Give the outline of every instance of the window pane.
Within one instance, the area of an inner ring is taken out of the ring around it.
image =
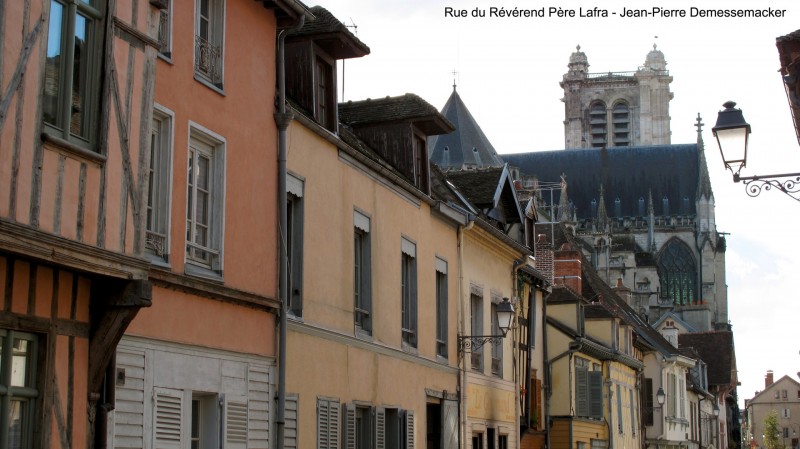
[[[73,79],[71,105],[70,132],[75,135],[86,138],[88,134],[88,124],[85,119],[87,99],[86,95],[88,68],[88,63],[90,59],[88,41],[91,32],[90,23],[84,16],[77,13],[75,22],[74,49]]]
[[[19,339],[14,339],[12,362],[11,386],[21,387],[28,386],[29,356],[29,349],[30,341]]]
[[[58,126],[58,100],[60,92],[61,81],[62,55],[62,39],[61,32],[63,20],[64,8],[61,4],[54,0],[51,0],[51,6],[47,52],[45,71],[43,108],[44,110],[44,122]]]
[[[23,439],[25,427],[24,417],[26,416],[26,403],[18,400],[12,400],[10,405],[9,416],[8,439],[8,449],[19,449],[23,448]]]

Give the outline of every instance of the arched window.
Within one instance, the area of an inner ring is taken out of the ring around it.
[[[612,111],[613,129],[613,140],[614,146],[630,146],[630,112],[628,104],[624,101],[620,101],[615,104]]]
[[[690,250],[684,243],[677,239],[672,239],[663,247],[658,256],[657,268],[660,281],[661,293],[662,298],[670,298],[675,305],[692,304],[698,300],[696,264]]]
[[[605,103],[598,101],[591,104],[589,110],[590,143],[592,147],[597,147],[599,148],[606,147],[607,143],[607,135],[608,131],[607,124],[607,115]]]

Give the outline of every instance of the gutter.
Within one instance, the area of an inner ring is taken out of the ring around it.
[[[288,220],[287,215],[287,201],[286,184],[287,170],[286,166],[287,158],[287,129],[293,119],[293,114],[286,109],[285,50],[285,38],[290,30],[299,30],[305,22],[305,14],[301,14],[292,28],[284,28],[278,34],[276,68],[278,80],[278,111],[274,115],[274,119],[278,128],[278,211],[279,219],[278,236],[279,258],[278,262],[279,270],[279,298],[280,302],[278,364],[278,382],[276,421],[276,449],[284,449],[285,411],[286,381],[286,353],[288,294],[288,272],[289,268],[287,251],[286,234]]]

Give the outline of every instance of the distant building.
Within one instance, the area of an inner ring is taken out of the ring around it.
[[[772,410],[776,412],[778,420],[778,440],[788,449],[797,449],[800,445],[800,383],[789,376],[784,376],[774,381],[774,371],[770,370],[766,372],[764,389],[756,392],[752,398],[745,400],[745,420],[747,424],[744,434],[750,437],[742,443],[751,448],[766,449],[764,440],[765,432],[765,419]]]

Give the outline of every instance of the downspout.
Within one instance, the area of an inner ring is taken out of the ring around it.
[[[292,114],[286,112],[286,100],[285,65],[284,54],[286,33],[291,29],[285,28],[280,31],[278,38],[277,60],[278,92],[278,112],[273,115],[278,129],[278,173],[279,253],[279,302],[280,300],[278,363],[278,384],[276,422],[276,449],[283,449],[284,445],[286,383],[286,349],[288,294],[288,275],[289,269],[286,243],[287,215],[286,170],[287,152],[287,144],[286,131],[293,118]],[[305,22],[305,16],[301,14],[292,30],[299,30]]]
[[[459,417],[459,431],[460,447],[465,447],[464,442],[466,437],[467,419],[465,407],[466,393],[466,368],[464,358],[458,340],[457,343],[457,355],[459,368],[458,385],[458,391],[459,405],[458,409]],[[462,333],[466,328],[464,304],[464,293],[463,250],[464,231],[471,230],[475,223],[474,216],[470,217],[471,214],[467,214],[468,225],[458,227],[458,256],[459,278],[459,291],[458,312],[459,326]]]
[[[532,353],[531,340],[531,335],[532,329],[531,316],[532,304],[531,296],[529,293],[528,310],[527,318],[528,322],[527,330],[528,330],[526,345],[527,347],[524,373],[525,371],[525,402],[530,405],[530,396],[531,392],[530,387]],[[526,262],[524,254],[522,259],[513,261],[512,274],[512,282],[513,296],[519,298],[522,305],[521,292],[518,291],[518,270],[527,263]],[[517,405],[521,406],[523,416],[524,414],[526,428],[529,427],[530,419],[530,411],[526,404],[520,404],[517,400]],[[518,447],[522,437],[520,436],[518,442]],[[516,427],[521,428],[520,422]],[[518,337],[522,340],[522,334]],[[515,384],[519,380],[515,378]],[[518,419],[521,413],[517,413]],[[515,368],[514,373],[518,372]]]
[[[551,370],[553,363],[566,356],[570,356],[582,348],[582,344],[579,340],[570,342],[568,350],[563,352],[551,360],[547,360],[545,355],[546,364],[545,369],[545,418],[546,448],[551,449],[550,414],[550,399],[552,395],[552,375]],[[572,370],[570,366],[568,371],[570,374],[569,386],[570,384],[570,404],[572,401],[572,391],[571,387],[572,383],[571,374]],[[572,425],[570,425],[569,444],[572,445]],[[546,328],[543,337],[546,341]],[[546,345],[545,350],[546,353]]]

